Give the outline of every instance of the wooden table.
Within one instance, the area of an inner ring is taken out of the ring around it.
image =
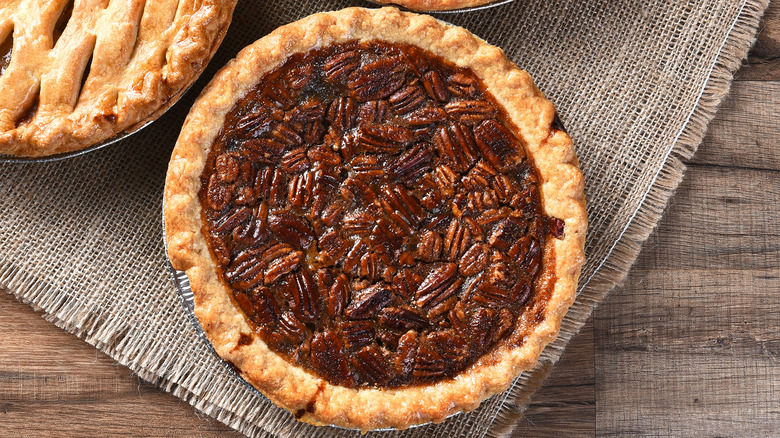
[[[650,238],[624,286],[614,290],[582,332],[574,340],[515,431],[515,436],[599,435],[706,436],[780,436],[780,198],[780,3],[772,4],[769,9],[758,41],[711,126],[707,137],[688,166],[687,174],[654,234]],[[11,296],[0,292],[0,436],[187,436],[232,437],[240,435],[218,422],[195,412],[191,406],[141,380],[97,350],[50,324]]]

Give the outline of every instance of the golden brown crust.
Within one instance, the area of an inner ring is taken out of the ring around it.
[[[351,8],[336,12],[317,14],[280,28],[241,51],[237,57],[221,70],[203,92],[190,113],[173,152],[165,188],[166,236],[170,258],[176,269],[186,271],[195,294],[195,312],[217,352],[239,368],[243,376],[279,406],[299,415],[310,403],[314,410],[303,414],[302,420],[315,424],[329,424],[366,430],[387,427],[405,428],[415,424],[442,421],[451,414],[476,408],[484,399],[507,388],[519,373],[534,366],[541,351],[557,334],[563,317],[576,296],[576,284],[584,258],[583,248],[587,222],[584,204],[583,181],[569,135],[552,127],[556,109],[534,85],[529,75],[510,62],[500,49],[487,44],[464,29],[447,25],[430,17],[401,12],[394,8],[371,9]],[[280,66],[289,56],[314,48],[353,40],[380,40],[392,43],[415,44],[461,66],[469,66],[484,83],[518,128],[517,133],[534,159],[542,179],[540,189],[545,213],[565,221],[565,239],[550,239],[545,249],[545,270],[540,278],[556,279],[541,322],[520,319],[517,331],[527,335],[517,348],[503,346],[484,356],[456,378],[429,385],[393,389],[349,388],[333,385],[289,363],[273,352],[258,338],[248,345],[239,345],[239,336],[252,331],[244,316],[233,306],[229,293],[219,279],[201,230],[200,179],[208,152],[227,114],[264,74]]]
[[[160,115],[195,81],[217,49],[228,28],[236,0],[172,1],[156,2],[137,0],[110,3],[106,0],[88,0],[77,2],[67,26],[56,42],[49,35],[68,1],[14,1],[4,7],[8,11],[0,19],[0,41],[13,30],[14,45],[10,62],[0,79],[0,140],[0,153],[19,156],[38,157],[79,150],[106,140],[123,131],[132,132]],[[89,66],[89,75],[82,87],[82,74]]]
[[[444,11],[485,5],[497,2],[501,0],[372,0],[380,4],[401,6],[412,10],[421,11]]]

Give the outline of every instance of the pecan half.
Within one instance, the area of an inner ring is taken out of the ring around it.
[[[501,287],[487,281],[482,281],[477,287],[470,297],[471,301],[481,306],[497,309],[505,307],[513,307],[517,305],[519,296],[513,288]]]
[[[399,152],[413,141],[414,136],[411,130],[405,127],[388,125],[378,125],[366,124],[359,128],[356,138],[357,145],[369,152],[380,153],[389,153],[393,154]]]
[[[388,116],[389,110],[389,105],[387,101],[383,100],[373,100],[365,103],[361,106],[358,117],[359,123],[376,124],[381,124],[385,122]]]
[[[358,320],[356,321],[345,321],[339,325],[339,331],[346,347],[351,350],[355,350],[374,342],[375,336],[375,332],[373,326],[370,321],[362,320]]]
[[[414,180],[430,170],[430,164],[432,160],[432,155],[429,149],[419,144],[400,155],[391,165],[389,170],[392,175],[401,181],[408,182]]]
[[[354,100],[348,97],[341,97],[336,99],[335,99],[328,109],[327,119],[331,126],[342,132],[345,132],[354,127],[358,109]]]
[[[394,111],[399,115],[403,115],[413,111],[419,108],[425,104],[427,100],[426,93],[416,80],[406,85],[390,96],[388,100]]]
[[[464,100],[460,101],[451,101],[445,105],[445,110],[448,114],[462,123],[471,124],[476,124],[484,120],[495,116],[496,112],[494,107],[488,102],[480,100]]]
[[[260,287],[253,290],[251,294],[251,301],[253,305],[253,310],[251,318],[261,324],[266,325],[272,325],[277,319],[277,317],[280,313],[278,306],[269,288],[265,287]]]
[[[474,129],[474,136],[477,146],[487,160],[497,169],[503,171],[514,165],[524,157],[524,153],[520,147],[516,146],[513,134],[505,127],[500,123],[495,120],[486,120]]]
[[[215,160],[215,167],[216,175],[221,182],[228,183],[236,182],[235,181],[239,174],[239,162],[237,158],[229,154],[222,154]]]
[[[256,246],[264,242],[268,236],[266,223],[263,219],[257,218],[249,221],[233,229],[232,236],[233,240],[247,247],[251,247]]]
[[[413,376],[419,378],[435,378],[442,377],[446,374],[448,362],[443,358],[439,352],[434,346],[432,342],[426,338],[420,342],[418,347],[413,370]]]
[[[457,266],[453,263],[446,263],[431,271],[419,287],[415,293],[417,305],[421,307],[434,306],[448,299],[456,293],[463,281],[462,279],[457,278]]]
[[[327,305],[328,313],[331,318],[335,318],[341,315],[343,310],[346,306],[349,293],[348,279],[344,274],[340,274],[335,280],[329,291]]]
[[[220,211],[229,205],[232,195],[230,187],[222,183],[218,175],[212,175],[209,180],[207,191],[207,198],[210,206],[213,210]]]
[[[225,271],[225,276],[232,286],[240,290],[249,290],[255,287],[263,284],[264,264],[257,260],[260,249],[250,249],[241,252],[227,267]]]
[[[266,251],[263,255],[263,259],[267,266],[264,275],[264,281],[267,285],[273,283],[285,275],[298,268],[300,262],[303,256],[300,251],[296,251],[288,245],[284,244],[279,244]]]
[[[312,172],[306,172],[293,176],[290,180],[287,192],[287,198],[290,204],[294,206],[302,209],[308,206],[312,200],[314,189],[316,175]]]
[[[285,172],[294,174],[302,172],[310,168],[310,163],[306,154],[306,148],[301,147],[286,152],[282,158],[282,166]]]
[[[470,75],[460,72],[448,77],[447,86],[447,90],[456,96],[461,97],[471,97],[477,95],[479,91],[476,78]]]
[[[298,270],[289,276],[287,283],[287,295],[292,298],[290,303],[290,307],[300,321],[307,322],[311,322],[316,320],[319,314],[319,298],[318,289],[308,270]]]
[[[465,339],[458,336],[454,330],[450,329],[432,333],[428,336],[428,340],[435,345],[441,354],[442,358],[450,362],[460,363],[465,361],[470,355],[469,347]]]
[[[274,120],[269,114],[264,111],[257,112],[248,114],[238,121],[235,126],[236,131],[244,138],[257,138],[270,131],[273,124]]]
[[[433,124],[443,122],[447,119],[447,113],[441,108],[434,106],[424,106],[413,111],[407,115],[406,120],[409,125],[413,127],[422,127]]]
[[[389,96],[399,88],[403,84],[407,67],[403,59],[399,57],[388,57],[379,59],[368,63],[351,73],[347,81],[347,85],[350,91],[350,95],[357,100],[363,102],[371,100],[377,100],[385,98]]]
[[[305,249],[309,248],[315,240],[315,233],[305,219],[291,214],[278,213],[269,215],[268,222],[269,229],[281,240],[288,243],[296,248]]]
[[[306,338],[307,332],[306,326],[300,321],[296,317],[292,312],[288,311],[283,313],[279,319],[278,327],[283,336],[291,342],[295,344],[303,342]]]
[[[312,363],[317,370],[334,381],[341,382],[350,386],[354,385],[354,378],[348,364],[343,346],[337,334],[329,331],[319,333],[315,334],[311,342],[311,359]]]
[[[394,372],[393,367],[389,366],[387,359],[380,349],[375,345],[365,346],[350,359],[351,364],[355,368],[362,379],[372,385],[384,385],[394,378]]]
[[[307,154],[308,158],[315,163],[319,163],[324,166],[332,167],[340,165],[342,163],[341,156],[336,152],[324,145],[317,145],[308,149]]]
[[[422,82],[426,91],[431,98],[439,102],[445,102],[449,100],[449,93],[440,73],[435,70],[431,70],[422,75]]]
[[[335,54],[326,61],[323,66],[324,76],[328,81],[333,82],[345,81],[347,77],[359,67],[360,67],[361,55],[358,51],[353,50]]]
[[[424,213],[423,210],[415,198],[410,195],[403,187],[394,185],[392,186],[385,186],[382,190],[383,197],[380,202],[387,215],[389,216],[393,224],[399,227],[400,230],[406,234],[411,234],[414,228],[418,224]]]
[[[407,378],[411,375],[414,368],[417,351],[417,347],[418,333],[415,331],[409,331],[400,338],[397,344],[397,351],[394,363],[394,368],[396,375]]]
[[[376,155],[361,155],[354,158],[350,164],[354,172],[358,175],[364,178],[377,178],[382,176],[386,173],[383,164],[379,160]]]
[[[470,247],[461,258],[459,262],[459,272],[465,276],[473,276],[484,270],[488,262],[488,248],[486,244],[476,243]]]
[[[444,257],[448,260],[455,261],[459,259],[460,255],[464,253],[471,244],[472,240],[469,227],[463,225],[460,221],[453,219],[447,231],[444,242]]]
[[[436,231],[428,230],[423,234],[417,247],[416,257],[421,260],[427,262],[433,262],[439,260],[442,252],[443,245],[443,241],[441,237]]]
[[[460,172],[465,171],[477,161],[478,157],[477,147],[470,128],[464,125],[455,123],[447,127],[443,127],[439,129],[434,137],[434,144],[442,157],[451,165],[453,170]]]
[[[358,291],[354,295],[352,301],[345,311],[345,315],[352,319],[360,319],[370,317],[378,314],[380,310],[389,304],[392,298],[391,289],[386,285],[382,283],[378,283]]]
[[[215,223],[214,222],[213,230],[218,233],[230,233],[237,227],[252,216],[251,210],[246,207],[240,207],[229,214],[223,217]]]
[[[514,324],[515,317],[512,314],[508,309],[501,309],[498,314],[496,318],[496,323],[495,328],[492,334],[492,341],[496,342],[501,339],[504,335],[510,331]]]
[[[469,323],[470,335],[470,339],[475,351],[482,352],[486,350],[490,343],[494,320],[493,316],[495,313],[492,309],[488,309],[483,307],[480,307],[475,310]]]
[[[428,319],[422,314],[410,307],[405,306],[403,307],[389,307],[382,310],[379,314],[379,324],[384,327],[406,332],[411,329],[420,330],[428,326]]]

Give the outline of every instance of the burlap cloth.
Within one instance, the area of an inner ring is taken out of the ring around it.
[[[556,104],[573,139],[585,175],[590,225],[586,249],[589,260],[582,273],[579,298],[567,317],[558,340],[547,348],[535,370],[522,374],[511,389],[486,401],[478,410],[451,418],[443,424],[384,434],[411,436],[498,436],[507,434],[567,343],[610,289],[623,278],[683,175],[682,159],[692,156],[720,100],[727,94],[732,74],[747,53],[768,0],[520,0],[479,12],[439,15],[503,48],[511,59],[531,73],[538,85]],[[138,374],[249,436],[358,436],[357,432],[305,426],[237,382],[207,349],[188,320],[172,284],[163,247],[161,224],[161,202],[166,166],[182,122],[194,98],[213,73],[243,47],[277,27],[314,12],[365,3],[345,1],[240,1],[224,44],[199,82],[171,111],[145,130],[113,146],[79,157],[52,163],[0,164],[0,286],[44,313],[46,318],[97,347]]]

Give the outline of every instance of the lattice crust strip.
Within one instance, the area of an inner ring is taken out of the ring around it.
[[[158,116],[195,80],[216,50],[229,24],[236,0],[5,0],[0,7],[0,91],[0,153],[24,156],[43,156],[81,149],[109,138],[122,131],[132,131]]]

